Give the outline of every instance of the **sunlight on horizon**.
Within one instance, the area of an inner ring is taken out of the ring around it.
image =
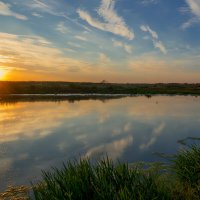
[[[0,81],[3,80],[7,79],[6,78],[6,73],[8,72],[4,71],[6,70],[0,69]]]

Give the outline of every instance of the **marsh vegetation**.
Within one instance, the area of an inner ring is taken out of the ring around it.
[[[108,94],[145,94],[149,95],[156,94],[179,94],[186,95],[190,94],[195,95],[200,95],[200,84],[187,84],[171,83],[165,84],[161,83],[153,84],[134,84],[130,83],[124,84],[103,82],[97,83],[61,82],[16,82],[0,81],[0,95],[17,94],[74,94],[78,93],[85,94],[91,93]]]
[[[85,158],[78,161],[70,161],[63,165],[61,169],[54,168],[50,171],[43,171],[42,180],[38,183],[33,185],[29,192],[33,191],[33,195],[28,196],[28,187],[9,188],[6,192],[0,194],[0,196],[3,200],[8,198],[13,199],[34,199],[38,200],[55,199],[80,200],[78,199],[91,200],[89,199],[98,200],[147,200],[157,199],[162,200],[198,200],[200,197],[200,147],[195,145],[194,145],[189,148],[184,148],[172,156],[166,157],[167,161],[166,163],[133,163],[133,164],[114,162],[108,158],[103,159],[94,163]]]

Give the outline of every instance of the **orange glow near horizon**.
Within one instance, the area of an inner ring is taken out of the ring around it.
[[[6,74],[8,72],[4,71],[6,70],[0,69],[0,80],[5,80]]]
[[[81,56],[70,55],[61,48],[59,48],[39,36],[25,36],[0,32],[0,81],[57,81],[80,82],[100,82],[105,79],[107,82],[124,83],[154,83],[161,82],[165,83],[174,82],[183,83],[187,82],[190,83],[199,82],[200,72],[198,69],[199,63],[199,57],[195,57],[195,59],[190,55],[184,58],[180,57],[175,58],[170,56],[161,56],[155,53],[148,53],[139,55],[134,57],[130,56],[125,57],[121,60],[115,59],[114,54],[110,56],[103,52],[97,52],[95,57],[85,54]],[[191,65],[193,70],[189,70]]]

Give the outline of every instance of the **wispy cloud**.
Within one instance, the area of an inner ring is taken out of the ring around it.
[[[183,13],[188,13],[192,15],[192,17],[182,24],[181,27],[182,29],[186,29],[190,27],[196,23],[200,23],[200,0],[185,0],[187,5],[187,7],[180,8],[180,12]]]
[[[116,47],[120,47],[124,49],[127,53],[131,54],[133,50],[133,47],[130,45],[124,43],[120,41],[118,41],[114,39],[112,39],[113,45]]]
[[[80,35],[76,35],[75,38],[82,41],[86,41],[89,40],[85,37]]]
[[[152,4],[156,4],[160,1],[158,0],[139,0],[141,4],[146,5]]]
[[[81,45],[74,42],[68,42],[67,44],[71,46],[72,47],[79,48],[83,47]]]
[[[112,73],[112,77],[118,74],[114,69],[114,65],[112,60],[103,52],[98,54],[97,58],[92,60],[88,60],[83,58],[82,53],[78,57],[73,55],[77,49],[79,53],[82,46],[79,45],[79,41],[75,43],[70,42],[66,43],[66,48],[56,48],[53,43],[50,42],[44,38],[36,35],[21,35],[2,33],[0,31],[0,68],[7,71],[7,79],[16,80],[57,80],[55,79],[64,80],[86,80],[95,81],[103,77],[108,76]]]
[[[64,50],[71,53],[76,53],[77,51],[73,49],[69,48],[65,48]]]
[[[61,22],[57,25],[56,30],[63,34],[66,34],[68,32],[68,28],[66,27],[64,22]]]
[[[158,36],[157,32],[153,30],[147,25],[141,25],[140,28],[143,32],[148,32],[151,36],[151,37],[154,47],[159,49],[163,54],[167,54],[167,50],[163,43],[160,41]]]
[[[179,8],[178,11],[183,14],[187,14],[190,13],[190,10],[188,6],[183,6]]]
[[[41,14],[34,12],[31,14],[36,17],[41,18],[43,17]]]
[[[192,13],[199,18],[200,18],[200,1],[198,0],[186,0],[186,2],[188,5]]]
[[[137,71],[141,71],[141,73],[144,73],[144,71],[150,72],[151,71],[155,72],[157,71],[162,72],[167,70],[168,69],[167,66],[168,66],[166,61],[158,58],[154,58],[154,56],[148,55],[144,54],[146,55],[140,56],[130,60],[129,63],[129,68],[132,70]]]
[[[153,38],[158,39],[158,34],[154,31],[148,26],[147,25],[143,25],[139,27],[141,28],[140,29],[145,32],[149,32]]]
[[[48,5],[46,2],[38,0],[33,0],[30,2],[23,2],[22,5],[24,5],[28,8],[35,11],[40,13],[44,13],[49,14],[55,16],[62,17],[68,20],[72,21],[74,21],[67,16],[67,15],[62,12],[58,11],[49,1]]]
[[[154,47],[159,49],[163,54],[167,54],[167,50],[163,43],[160,41],[153,41]]]
[[[63,18],[88,31],[90,31],[91,30],[87,27],[81,24],[76,20],[78,19],[74,19],[70,17],[65,13],[67,12],[62,12],[61,10],[57,10],[55,5],[59,4],[59,2],[53,1],[53,4],[47,1],[45,2],[44,1],[36,0],[31,0],[31,2],[27,1],[25,1],[21,2],[21,5],[25,6],[30,9],[34,11],[38,14],[42,13],[51,15]],[[46,3],[47,2],[48,2],[48,4]]]
[[[68,71],[73,66],[79,67],[83,71],[88,69],[89,65],[87,62],[65,56],[61,50],[56,48],[48,41],[44,38],[39,36],[17,35],[4,33],[0,33],[0,54],[2,59],[0,59],[0,65],[5,66],[8,70],[8,68],[12,69],[17,66],[24,70],[30,70],[33,72],[37,70],[41,70],[42,69],[48,73],[48,71],[55,71],[64,70]]]
[[[33,0],[33,2],[28,5],[32,8],[39,9],[45,11],[51,11],[52,9],[49,5],[45,4],[45,3],[38,0]]]
[[[50,2],[48,2],[48,5],[46,2],[38,0],[30,0],[32,1],[27,1],[21,2],[21,5],[25,6],[30,9],[40,14],[41,13],[45,13],[56,16],[60,17],[64,17],[66,18],[68,17],[61,12],[56,10]]]
[[[200,20],[197,18],[193,18],[195,17],[191,18],[185,22],[181,25],[181,29],[183,29],[184,30],[189,28],[195,24],[200,22]]]
[[[9,4],[4,3],[0,1],[0,15],[7,16],[11,16],[17,18],[15,19],[23,20],[27,20],[28,18],[24,15],[17,13],[11,10],[11,5]]]
[[[150,53],[152,54],[144,54],[144,55],[133,58],[129,61],[129,66],[130,70],[134,72],[138,77],[148,75],[148,77],[146,77],[147,82],[149,82],[149,80],[155,80],[155,77],[156,78],[158,82],[178,82],[182,80],[192,82],[196,82],[198,80],[199,74],[199,66],[200,58],[198,57],[192,57],[188,55],[183,58],[183,57],[176,58],[176,59],[168,57],[163,58],[161,57],[155,57],[155,54]]]
[[[99,56],[99,61],[104,64],[109,63],[111,62],[110,58],[104,53],[100,53]]]
[[[97,19],[93,18],[88,12],[78,9],[77,12],[79,14],[80,18],[86,21],[87,23],[96,28],[105,31],[110,32],[117,35],[124,37],[130,40],[134,39],[134,33],[133,31],[129,29],[124,20],[121,16],[118,15],[114,8],[115,4],[115,1],[113,0],[102,0],[101,3],[100,7],[97,10],[98,15],[105,21],[102,22]]]

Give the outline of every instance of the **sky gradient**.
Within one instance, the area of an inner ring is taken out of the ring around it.
[[[181,0],[177,1],[171,0],[25,0],[0,0],[0,80],[29,81],[36,80],[51,81],[58,81],[99,82],[106,79],[108,82],[141,83],[172,82],[200,82],[200,0]]]

